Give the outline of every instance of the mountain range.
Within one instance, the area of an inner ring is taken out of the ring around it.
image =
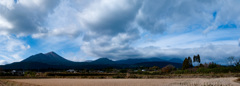
[[[165,60],[158,58],[155,57],[151,58],[134,58],[114,61],[107,58],[100,58],[96,60],[92,61],[80,62],[74,62],[66,59],[62,57],[54,52],[50,52],[48,53],[44,53],[46,54],[41,53],[34,55],[31,56],[19,62],[15,62],[10,64],[0,66],[0,68],[7,69],[15,69],[34,70],[42,70],[61,69],[94,69],[113,68],[127,68],[146,67],[158,66],[161,68],[165,66],[170,64],[176,67],[177,68],[181,68],[183,60],[177,58],[173,58],[169,60]]]

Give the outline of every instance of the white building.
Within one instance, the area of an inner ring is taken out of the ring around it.
[[[68,71],[66,72],[75,73],[77,72],[73,69],[69,69],[70,70],[66,70]]]

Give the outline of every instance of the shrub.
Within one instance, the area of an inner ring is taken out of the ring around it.
[[[223,73],[234,72],[238,72],[239,70],[237,68],[233,67],[217,67],[213,68],[199,68],[197,71],[197,73]]]
[[[158,66],[152,66],[154,67],[150,67],[149,70],[152,71],[156,71],[160,69]]]
[[[24,76],[28,76],[33,77],[31,76],[36,76],[36,72],[28,71],[27,70],[24,74]]]
[[[120,73],[127,73],[128,70],[126,69],[122,69],[121,68]]]
[[[169,73],[175,69],[176,68],[172,65],[168,65],[164,67],[163,67],[161,71],[164,73]]]
[[[177,70],[173,73],[176,74],[184,74],[184,70]]]
[[[208,68],[215,68],[220,66],[216,64],[217,63],[212,62],[210,63],[209,64]]]
[[[126,74],[120,74],[113,76],[113,78],[125,78],[126,76]]]
[[[134,74],[132,74],[127,78],[138,78],[138,76]]]
[[[156,71],[151,73],[153,74],[151,75],[158,75],[163,73],[160,71]]]
[[[197,71],[197,73],[210,73],[210,70],[207,68],[198,68]]]

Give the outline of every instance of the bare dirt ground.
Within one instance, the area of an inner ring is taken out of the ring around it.
[[[174,79],[9,79],[9,81],[11,81],[21,83],[25,83],[34,85],[47,86],[240,86],[240,84],[236,82],[233,81],[237,79],[238,78],[234,78],[213,78],[209,79],[205,78],[192,78]]]

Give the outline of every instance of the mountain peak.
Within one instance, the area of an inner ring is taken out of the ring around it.
[[[56,53],[52,51],[50,52],[43,54],[47,56],[49,57],[56,58],[63,58],[61,56]]]
[[[153,58],[133,58],[122,60],[118,60],[117,63],[122,64],[133,64],[145,62],[154,62],[165,61],[161,59],[156,57],[151,57]]]
[[[98,58],[100,59],[96,59],[99,60],[111,60],[107,58]]]
[[[182,59],[178,58],[172,58],[168,60],[170,61],[169,62],[182,63],[184,61]]]
[[[53,51],[49,52],[44,54],[46,55],[49,54],[54,54],[52,55],[57,54]]]
[[[92,61],[92,63],[99,64],[114,64],[115,62],[107,58],[100,58],[94,61]]]
[[[56,52],[50,51],[52,52],[44,53],[46,54],[41,53],[34,55],[33,55],[22,61],[23,62],[37,62],[44,63],[52,65],[60,65],[58,64],[63,65],[70,62],[71,61],[67,60],[64,58],[55,53]]]

